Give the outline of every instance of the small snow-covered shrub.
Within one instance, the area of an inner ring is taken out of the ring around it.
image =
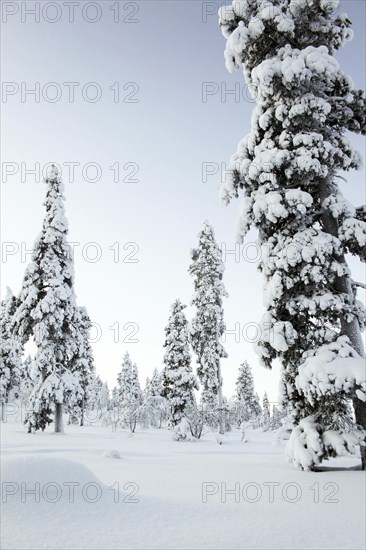
[[[359,445],[364,445],[364,439],[365,435],[363,431],[357,429],[345,430],[322,430],[321,424],[315,420],[311,415],[301,420],[298,426],[295,427],[290,437],[286,450],[289,461],[294,463],[295,467],[306,471],[313,470],[324,459],[331,457],[355,454]]]
[[[292,431],[294,427],[292,423],[289,419],[288,417],[281,419],[281,426],[276,429],[273,435],[272,444],[274,446],[278,446],[281,442],[282,441],[286,440],[288,441],[290,439]]]

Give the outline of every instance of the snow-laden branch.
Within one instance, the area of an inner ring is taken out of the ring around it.
[[[354,286],[366,289],[366,284],[364,283],[358,282],[353,280],[352,283]]]
[[[356,394],[359,399],[366,402],[366,381],[365,358],[357,354],[353,348],[349,345],[348,340],[345,336],[340,336],[337,341],[320,347],[314,355],[308,357],[305,361],[299,368],[299,372],[295,381],[297,389],[306,396],[310,403],[314,403],[318,397],[344,392],[350,396]]]

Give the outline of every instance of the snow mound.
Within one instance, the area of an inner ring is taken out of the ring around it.
[[[126,497],[116,485],[107,488],[88,468],[77,462],[65,459],[57,458],[53,453],[46,457],[40,454],[16,458],[7,458],[1,463],[2,479],[2,491],[1,514],[2,520],[1,547],[17,550],[43,548],[95,548],[116,547],[110,542],[118,539],[120,530],[121,507]],[[131,508],[123,507],[125,521],[131,521]],[[106,516],[111,523],[105,521]],[[39,517],[42,524],[40,529]]]
[[[122,458],[119,452],[119,451],[111,449],[107,450],[105,450],[102,455],[105,458],[121,459]]]
[[[81,484],[94,483],[100,483],[94,474],[87,468],[79,463],[65,459],[50,457],[44,457],[40,455],[36,455],[31,457],[8,458],[1,461],[2,482],[25,483],[30,486],[36,483],[43,485],[51,483],[56,483],[61,485],[68,482],[77,482]]]

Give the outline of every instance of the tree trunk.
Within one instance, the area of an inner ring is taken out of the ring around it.
[[[366,429],[366,407],[365,403],[356,397],[353,397],[353,405],[357,424]],[[360,446],[361,459],[361,463],[362,471],[366,469],[366,446]]]
[[[63,431],[63,404],[61,403],[56,403],[55,406],[54,429],[55,433],[62,433]]]
[[[6,406],[5,402],[2,402],[1,405],[1,418],[2,422],[5,422],[6,420]]]
[[[354,317],[349,323],[341,312],[340,317],[341,330],[340,334],[348,337],[354,350],[361,356],[364,356],[364,350],[358,318]],[[334,290],[348,295],[350,304],[354,303],[355,299],[354,293],[349,275],[346,274],[340,277],[336,277],[334,284]],[[366,431],[366,403],[359,399],[354,395],[353,400],[353,404],[356,422],[361,427]],[[338,228],[338,221],[328,211],[324,211],[321,218],[323,225],[324,231],[338,238],[339,233]],[[325,180],[319,197],[323,200],[329,196],[332,189],[332,185],[330,179]],[[364,471],[366,467],[366,447],[360,444],[361,464]],[[347,264],[343,255],[336,259],[345,264]]]
[[[81,411],[80,426],[84,426],[84,414],[85,404],[85,400],[83,396],[82,400]]]
[[[131,433],[134,433],[136,428],[137,422],[137,420],[133,417],[131,417],[129,422],[130,428]]]

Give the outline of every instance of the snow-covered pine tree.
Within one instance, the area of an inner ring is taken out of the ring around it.
[[[102,426],[107,426],[111,424],[112,420],[113,403],[112,402],[107,381],[103,383],[98,374],[96,375],[91,386],[88,390],[89,396],[86,405],[88,418],[93,420],[94,422],[101,421]]]
[[[250,367],[248,361],[244,360],[244,362],[240,365],[238,378],[236,384],[236,396],[238,411],[240,418],[240,423],[244,421],[246,422],[258,415],[257,403],[255,399],[253,375]]]
[[[107,426],[107,427],[111,424],[112,420],[112,415],[111,410],[112,410],[110,394],[108,384],[106,381],[102,385],[97,401],[98,405],[96,407],[92,405],[90,406],[91,410],[97,408],[97,418],[101,420],[102,426]]]
[[[123,358],[121,366],[121,370],[117,376],[118,402],[118,408],[122,415],[123,420],[126,421],[127,414],[127,410],[129,405],[131,392],[132,366],[132,362],[130,356],[128,352],[126,352]]]
[[[102,384],[98,398],[98,402],[101,410],[108,410],[110,406],[110,393],[107,381]]]
[[[223,416],[224,428],[225,432],[231,431],[232,427],[231,417],[230,413],[229,404],[227,397],[223,396],[222,402]]]
[[[117,430],[117,427],[120,422],[121,414],[121,410],[119,392],[119,383],[118,385],[112,388],[110,404],[111,409],[112,425],[112,430],[115,431]]]
[[[117,378],[118,388],[118,401],[123,421],[128,424],[132,433],[135,431],[136,425],[138,418],[138,410],[141,403],[141,390],[138,378],[137,365],[132,363],[128,352],[126,352],[122,362],[122,368]]]
[[[176,300],[171,307],[171,312],[165,332],[165,341],[164,346],[166,349],[164,356],[164,367],[162,375],[163,385],[162,395],[168,400],[170,411],[170,422],[173,426],[177,426],[185,415],[187,410],[195,402],[193,390],[198,389],[198,383],[193,373],[191,365],[191,357],[189,348],[188,323],[183,311],[186,306],[181,303],[180,300]]]
[[[153,398],[161,396],[162,388],[163,388],[162,383],[162,376],[159,372],[157,368],[154,368],[152,377],[149,386],[149,393]]]
[[[33,382],[31,376],[33,360],[29,353],[28,356],[24,359],[22,367],[22,372],[20,388],[21,394],[21,398],[23,403],[28,403],[30,395],[32,391],[33,387]]]
[[[255,393],[255,400],[254,404],[256,412],[256,415],[259,416],[262,414],[262,409],[260,403],[260,401],[258,393]]]
[[[69,404],[69,409],[77,408],[80,421],[80,426],[84,426],[85,414],[86,408],[91,405],[94,398],[93,392],[96,375],[93,352],[89,341],[90,337],[90,330],[92,325],[87,311],[85,307],[77,307],[74,312],[74,325],[76,329],[75,333],[76,345],[75,353],[70,364],[70,370],[77,376],[82,392],[82,398]]]
[[[98,410],[99,413],[101,409],[101,403],[100,396],[103,390],[103,383],[99,375],[97,373],[92,382],[92,387],[90,391],[93,397],[92,398],[94,402],[93,407],[94,409]]]
[[[215,240],[213,229],[206,220],[203,229],[198,236],[198,247],[191,251],[192,262],[189,268],[189,272],[193,277],[195,291],[191,302],[196,308],[196,313],[190,325],[190,339],[192,347],[197,356],[198,365],[197,374],[202,385],[202,403],[205,410],[208,414],[219,409],[219,434],[224,433],[222,406],[222,381],[220,360],[228,356],[221,342],[221,338],[225,330],[225,325],[223,315],[222,298],[228,296],[223,281],[224,266],[221,251]]]
[[[142,395],[141,399],[142,401],[140,409],[140,422],[143,428],[144,429],[148,429],[151,425],[154,426],[153,417],[153,409],[150,397],[150,389],[151,381],[149,377],[146,377],[145,386],[142,391]]]
[[[6,404],[11,397],[19,394],[23,373],[21,357],[22,351],[21,343],[12,328],[13,318],[18,302],[8,286],[6,294],[0,305],[0,382],[1,404],[1,415],[2,421],[5,421],[5,412]]]
[[[229,399],[228,404],[229,413],[231,418],[231,423],[234,424],[236,428],[239,428],[241,423],[241,410],[235,394],[234,396],[233,396]]]
[[[163,420],[167,417],[167,400],[162,395],[163,388],[162,379],[162,375],[155,367],[151,380],[147,377],[144,395],[145,408],[148,418],[149,424],[155,427],[161,428]]]
[[[262,408],[260,403],[260,399],[257,392],[256,394],[255,392],[254,401],[254,406],[255,414],[254,412],[255,422],[253,423],[253,427],[258,428],[259,428],[261,423],[262,417]]]
[[[267,394],[267,392],[265,392],[263,397],[262,408],[262,419],[261,423],[263,427],[264,430],[268,430],[270,423],[270,406]]]
[[[131,401],[130,428],[133,434],[135,431],[141,408],[142,400],[142,393],[140,384],[138,376],[138,368],[135,362],[132,366],[131,391]]]
[[[44,428],[52,421],[51,414],[54,414],[55,432],[62,432],[63,405],[82,396],[82,391],[77,376],[71,372],[71,365],[77,350],[77,339],[78,328],[75,318],[76,305],[73,284],[73,263],[67,241],[68,226],[64,211],[63,185],[56,166],[52,166],[48,171],[45,181],[47,188],[45,203],[46,212],[41,233],[35,243],[31,262],[26,270],[22,287],[18,300],[18,307],[14,315],[14,327],[23,344],[33,336],[37,349],[33,365],[32,374],[35,384],[30,399],[30,412],[26,419],[29,432]]]
[[[269,368],[276,357],[282,362],[284,402],[291,405],[295,427],[288,446],[289,457],[300,469],[312,469],[326,458],[353,451],[362,436],[353,422],[347,402],[352,398],[357,424],[366,429],[365,383],[363,349],[360,333],[364,326],[364,311],[356,299],[355,287],[344,255],[351,253],[365,260],[366,227],[363,207],[355,208],[343,197],[338,184],[337,171],[358,168],[360,161],[345,135],[346,130],[366,134],[365,96],[363,92],[354,88],[351,80],[341,69],[333,53],[352,37],[351,22],[346,15],[333,16],[337,0],[234,0],[232,5],[220,8],[220,24],[227,41],[225,56],[227,68],[231,71],[242,66],[247,83],[257,103],[252,116],[251,133],[241,141],[228,169],[232,175],[222,187],[222,198],[226,203],[242,194],[238,233],[241,240],[251,227],[258,228],[261,253],[259,267],[266,279],[265,304],[267,310],[263,318],[260,348],[263,363]],[[365,447],[361,446],[362,463],[365,468]]]
[[[275,405],[273,405],[272,414],[272,415],[269,426],[270,430],[275,430],[279,429],[282,425],[282,421],[286,416],[286,412],[282,410],[281,410]]]

